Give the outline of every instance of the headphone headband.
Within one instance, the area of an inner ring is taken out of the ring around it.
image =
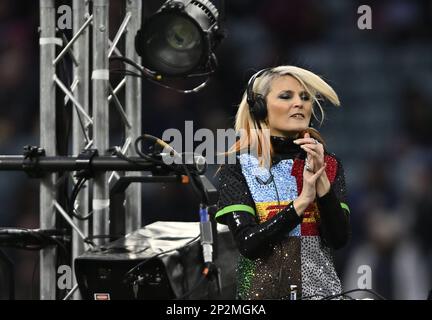
[[[267,108],[265,98],[262,94],[255,94],[253,91],[254,83],[257,78],[261,76],[265,73],[271,70],[271,68],[266,68],[257,72],[252,76],[248,82],[247,91],[246,89],[247,95],[247,102],[249,106],[249,110],[251,115],[255,121],[259,124],[259,122],[265,119],[267,115]]]
[[[266,72],[272,69],[270,68],[266,68],[257,72],[249,79],[247,87],[247,101],[250,107],[251,106],[254,104],[255,100],[254,91],[253,93],[253,88],[255,80]]]

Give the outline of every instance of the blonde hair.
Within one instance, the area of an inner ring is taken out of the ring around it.
[[[253,90],[253,94],[261,94],[265,99],[270,92],[272,81],[277,78],[288,75],[296,78],[309,94],[320,110],[321,115],[320,124],[324,121],[325,114],[320,102],[324,99],[326,99],[336,106],[340,106],[340,101],[335,91],[319,76],[307,70],[294,66],[278,66],[265,72],[254,81]],[[269,136],[270,128],[266,119],[258,122],[259,124],[252,118],[247,100],[247,92],[245,90],[236,115],[235,126],[235,131],[241,133],[239,140],[230,148],[229,153],[252,149],[256,150],[260,159],[260,165],[268,167],[270,166],[273,150],[271,145]],[[317,130],[313,128],[309,128],[300,134],[307,132],[314,138],[324,144],[323,139]],[[312,112],[315,119],[317,118],[313,107]]]

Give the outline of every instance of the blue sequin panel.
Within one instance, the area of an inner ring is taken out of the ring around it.
[[[296,237],[300,237],[301,235],[301,224],[298,224],[296,227],[289,232],[289,236]]]
[[[296,179],[292,174],[292,169],[294,161],[291,159],[287,159],[281,161],[276,165],[272,167],[272,171],[280,199],[286,201],[290,201],[296,199],[298,196],[297,184]]]
[[[255,202],[266,202],[277,201],[279,196],[279,201],[291,201],[298,197],[296,178],[291,174],[293,163],[292,159],[283,160],[271,168],[271,172],[273,175],[273,180],[270,173],[270,172],[267,168],[261,167],[259,165],[258,159],[248,154],[243,154],[239,156],[242,169],[242,171]]]

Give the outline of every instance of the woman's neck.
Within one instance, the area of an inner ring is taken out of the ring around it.
[[[279,132],[281,131],[275,132],[272,131],[270,132],[271,136],[290,139],[295,139],[299,138],[300,133],[298,132]]]
[[[294,143],[295,138],[291,137],[281,136],[273,136],[272,134],[271,139],[271,143],[275,154],[298,154],[302,151],[301,150],[300,146]]]

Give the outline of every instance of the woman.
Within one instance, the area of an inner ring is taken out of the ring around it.
[[[318,298],[340,293],[341,285],[333,264],[332,250],[341,248],[346,244],[349,236],[349,209],[345,201],[345,179],[341,162],[324,148],[324,142],[317,130],[311,128],[311,116],[316,117],[316,108],[321,112],[321,123],[325,116],[319,100],[326,99],[334,105],[339,106],[338,96],[330,86],[319,77],[311,72],[294,66],[280,66],[270,69],[261,70],[251,78],[236,115],[235,129],[242,134],[230,151],[238,153],[236,164],[223,165],[219,171],[220,191],[216,220],[230,228],[240,252],[238,265],[237,298],[242,299],[289,299],[293,289],[297,292],[297,298]],[[244,151],[255,150],[255,154]]]

